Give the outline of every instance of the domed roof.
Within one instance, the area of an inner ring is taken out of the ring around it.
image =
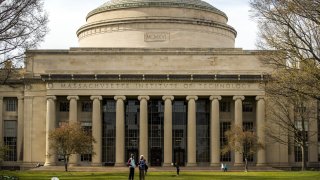
[[[208,3],[201,0],[110,0],[99,7],[88,13],[87,18],[88,18],[93,15],[99,13],[106,11],[120,9],[131,8],[152,7],[178,7],[195,9],[199,9],[209,11],[220,14],[221,15],[227,17],[225,13],[214,7]]]

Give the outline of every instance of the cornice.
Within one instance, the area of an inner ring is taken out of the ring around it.
[[[100,13],[119,9],[140,8],[156,7],[175,8],[181,8],[194,9],[198,10],[207,11],[218,14],[227,18],[226,14],[220,10],[203,1],[198,1],[197,3],[185,0],[176,0],[172,1],[166,0],[152,1],[148,0],[134,1],[124,1],[119,0],[117,1],[111,1],[89,12],[86,18],[87,19],[92,16]]]

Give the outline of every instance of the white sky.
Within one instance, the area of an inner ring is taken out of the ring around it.
[[[78,47],[78,41],[76,33],[79,27],[85,24],[85,16],[91,11],[109,0],[45,0],[44,2],[45,8],[49,15],[49,27],[50,31],[45,38],[45,41],[40,45],[39,49],[68,49],[71,47]],[[249,0],[203,0],[226,13],[229,19],[228,24],[235,28],[237,32],[236,45],[237,48],[250,49],[256,49],[255,45],[256,41],[257,28],[256,24],[249,16]]]

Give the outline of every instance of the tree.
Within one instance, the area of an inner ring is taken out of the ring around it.
[[[320,0],[250,0],[252,15],[257,21],[259,26],[259,38],[258,47],[264,50],[274,50],[265,57],[267,62],[272,65],[277,71],[273,74],[272,79],[273,81],[278,83],[278,87],[286,94],[291,93],[297,93],[308,96],[320,100],[320,68],[319,70],[320,60]],[[304,86],[298,89],[296,87]]]
[[[264,148],[263,144],[258,141],[258,138],[256,133],[252,130],[248,130],[244,129],[241,127],[234,125],[230,130],[226,131],[225,136],[227,139],[227,144],[223,147],[222,152],[224,154],[229,153],[227,152],[233,151],[238,152],[243,155],[245,162],[245,170],[247,173],[248,169],[248,157],[257,153],[258,151],[259,150]]]
[[[40,42],[44,40],[44,37],[48,31],[47,25],[48,21],[47,13],[43,9],[43,0],[0,0],[0,69],[11,66],[7,66],[9,61],[12,64],[12,67],[17,67],[17,65],[21,66],[21,60],[23,60],[25,50],[32,48],[36,48]],[[3,85],[8,78],[9,74],[13,71],[6,71],[2,71],[0,79]]]
[[[0,164],[5,158],[6,152],[9,150],[7,146],[3,145],[1,141],[0,143]]]
[[[266,85],[266,90],[270,102],[266,109],[273,112],[266,113],[271,117],[266,117],[282,128],[277,138],[274,133],[268,133],[270,137],[280,143],[290,145],[290,141],[294,141],[294,144],[302,149],[302,153],[305,154],[308,141],[306,128],[311,121],[311,113],[303,112],[299,112],[301,108],[307,107],[312,104],[312,99],[320,100],[320,18],[320,0],[251,0],[250,3],[252,11],[252,15],[257,21],[259,25],[259,37],[258,48],[265,50],[269,50],[267,56],[262,57],[264,62],[270,65],[275,69]],[[302,169],[306,168],[305,155],[303,155]],[[307,108],[307,112],[312,109]]]
[[[310,97],[301,95],[297,93],[289,96],[284,96],[274,95],[269,98],[267,102],[267,114],[269,115],[267,121],[268,121],[266,131],[272,142],[276,142],[284,145],[299,148],[301,153],[301,170],[305,170],[307,167],[307,158],[308,146],[318,143],[311,141],[312,137],[317,136],[317,131],[313,131],[308,127],[314,126],[314,123],[317,121],[316,116],[316,112],[312,105],[310,101]]]
[[[92,153],[90,154],[94,155],[93,148],[93,143],[95,143],[95,139],[93,138],[91,133],[89,133],[83,129],[81,128],[80,124],[76,123],[71,124],[65,123],[60,126],[62,127],[57,128],[50,132],[49,137],[51,143],[51,147],[55,150],[56,154],[63,157],[64,161],[65,169],[65,171],[68,171],[68,161],[70,156],[74,154],[87,154]]]

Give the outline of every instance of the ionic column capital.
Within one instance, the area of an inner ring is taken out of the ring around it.
[[[210,100],[215,100],[216,99],[220,101],[222,98],[221,96],[210,96]]]
[[[254,98],[258,101],[261,100],[265,100],[265,96],[256,96],[256,98]]]
[[[79,100],[79,96],[67,96],[67,99],[70,100],[72,99]]]
[[[233,100],[241,99],[242,101],[246,98],[243,96],[233,96]]]
[[[90,96],[90,100],[96,100],[94,99],[102,100],[102,96]]]
[[[147,101],[151,98],[148,96],[138,96],[138,100],[140,101],[144,99],[148,100]]]
[[[49,100],[49,99],[56,100],[57,99],[56,96],[46,96],[46,99]]]
[[[172,102],[174,100],[174,96],[163,96],[162,98],[163,100],[170,99]]]
[[[19,100],[23,100],[24,98],[24,96],[17,96],[18,101]]]
[[[126,96],[114,96],[114,99],[117,100],[122,99],[124,102],[126,100]]]
[[[198,96],[187,96],[186,99],[188,101],[192,99],[196,100],[194,101],[198,100]]]
[[[0,96],[0,101],[2,101],[4,97],[2,96]]]

